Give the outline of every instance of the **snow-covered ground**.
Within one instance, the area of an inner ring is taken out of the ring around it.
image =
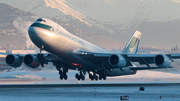
[[[97,81],[92,81],[88,79],[88,74],[85,81],[77,81],[73,76],[78,72],[69,70],[68,75],[68,80],[59,80],[59,76],[57,71],[53,70],[46,70],[42,71],[15,71],[0,73],[0,96],[0,100],[5,101],[22,101],[26,100],[31,101],[37,101],[41,100],[46,101],[52,100],[73,101],[120,101],[120,96],[129,96],[129,101],[180,101],[180,87],[178,84],[168,85],[160,85],[166,83],[180,83],[180,73],[175,71],[169,70],[170,72],[151,71],[145,70],[147,71],[138,71],[136,75],[131,75],[115,77],[108,77],[107,80]],[[103,87],[90,86],[86,87],[82,86],[77,87],[71,86],[64,87],[58,86],[54,87],[53,84],[109,84],[115,83],[122,84],[131,84],[131,86],[126,85],[122,86],[106,86],[108,87],[102,86]],[[18,84],[45,84],[48,86],[44,87],[33,87],[25,86],[21,87],[21,86],[17,87]],[[143,83],[148,83],[147,84],[151,83],[158,84],[153,86],[149,85],[142,85]],[[139,90],[141,86],[146,87],[145,88],[145,91],[139,91]],[[1,87],[1,86],[7,85],[10,87]],[[141,85],[134,85],[133,84],[139,84],[137,83],[141,83]],[[13,88],[13,83],[15,85]]]
[[[86,77],[85,81],[79,81],[75,79],[75,74],[79,72],[75,71],[69,71],[67,75],[68,75],[68,80],[61,80],[60,81],[58,72],[54,70],[48,70],[44,71],[15,71],[3,73],[0,73],[0,84],[76,84],[80,83],[84,84],[89,83],[180,83],[180,74],[176,73],[168,73],[156,71],[138,71],[136,75],[132,75],[113,77],[108,77],[107,80],[91,81],[88,77],[88,75],[86,75]]]

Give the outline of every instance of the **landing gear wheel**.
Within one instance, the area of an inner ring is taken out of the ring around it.
[[[99,75],[99,80],[102,80],[102,75]]]
[[[106,80],[106,75],[104,75],[103,78],[103,80]]]
[[[64,75],[64,79],[67,80],[68,76],[67,78],[67,75]]]
[[[63,78],[62,74],[61,76],[60,74],[60,80],[64,79]]]
[[[75,76],[77,80],[79,75],[77,73]]]
[[[82,80],[84,81],[85,80],[85,76],[82,76]]]
[[[92,78],[92,74],[89,74],[89,78],[91,79]]]
[[[95,80],[97,81],[98,80],[98,76],[95,76]]]
[[[78,75],[77,79],[80,80],[80,76]]]
[[[44,58],[44,54],[40,53],[37,54],[38,59],[40,59]]]
[[[93,81],[94,80],[94,76],[93,75],[90,79]]]

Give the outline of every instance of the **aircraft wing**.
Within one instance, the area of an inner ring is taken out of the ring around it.
[[[0,52],[1,55],[8,55],[10,53],[6,53]]]
[[[57,56],[50,53],[46,53],[45,52],[44,57],[47,61],[59,60]],[[28,54],[11,54],[17,56],[21,58],[22,58],[26,55]],[[0,52],[1,55],[8,55],[12,53],[6,53]],[[37,56],[37,54],[32,54],[33,56]]]
[[[127,64],[126,63],[126,67],[128,66],[132,66],[131,62],[137,62],[141,65],[147,65],[147,67],[150,67],[149,64],[154,64],[154,61],[155,57],[159,55],[165,58],[166,59],[171,60],[169,61],[173,62],[173,59],[180,59],[180,54],[116,54],[119,55],[123,56],[126,60]],[[84,54],[79,54],[79,56],[85,59],[95,63],[102,62],[108,62],[109,57],[112,55],[115,55],[112,53],[86,53]]]
[[[24,62],[25,64],[25,62],[24,58],[28,55],[29,55],[27,60],[26,62],[29,62],[26,65],[30,67],[35,68],[39,66],[39,65],[36,64],[40,64],[43,68],[44,66],[44,64],[48,64],[48,62],[52,62],[53,64],[57,69],[58,71],[60,67],[61,66],[65,66],[63,67],[75,70],[76,68],[75,66],[71,66],[61,61],[61,60],[58,56],[51,53],[43,53],[43,55],[39,56],[38,56],[39,54],[30,53],[28,54],[18,54],[4,53],[0,52],[0,54],[4,55],[8,55],[11,57],[9,58],[13,58],[15,59],[8,59],[10,64],[7,65],[9,65],[16,68],[17,67],[21,66],[22,62]],[[15,62],[12,62],[12,65],[10,61],[12,60]]]
[[[154,59],[157,55],[161,55],[167,57],[165,58],[169,58],[173,63],[173,59],[180,59],[180,54],[124,54],[122,55],[130,61],[133,62],[140,62],[138,63],[142,65],[146,64],[146,65],[154,63]]]
[[[108,54],[104,53],[85,53],[83,52],[82,54],[78,54],[79,56],[94,63],[99,62],[105,61],[113,54],[108,53],[110,54],[106,53]]]

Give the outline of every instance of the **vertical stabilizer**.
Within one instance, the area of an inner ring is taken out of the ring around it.
[[[137,31],[136,31],[129,41],[125,47],[122,52],[122,54],[136,54],[138,49],[139,44],[141,35],[141,32]]]

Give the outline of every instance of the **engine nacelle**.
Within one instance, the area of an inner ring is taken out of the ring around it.
[[[29,67],[34,68],[35,68],[39,67],[40,63],[39,59],[37,58],[38,57],[31,54],[27,54],[24,58],[24,64]]]
[[[159,67],[167,68],[170,67],[171,63],[171,61],[167,56],[163,54],[158,54],[160,55],[156,55],[154,59],[154,63]]]
[[[14,67],[15,68],[20,67],[22,63],[22,62],[19,56],[12,54],[8,54],[10,55],[7,55],[5,59],[7,65],[8,64],[10,66]]]
[[[111,66],[118,67],[122,67],[126,66],[126,61],[124,57],[123,56],[114,54],[115,55],[111,55],[108,60],[108,61]]]

